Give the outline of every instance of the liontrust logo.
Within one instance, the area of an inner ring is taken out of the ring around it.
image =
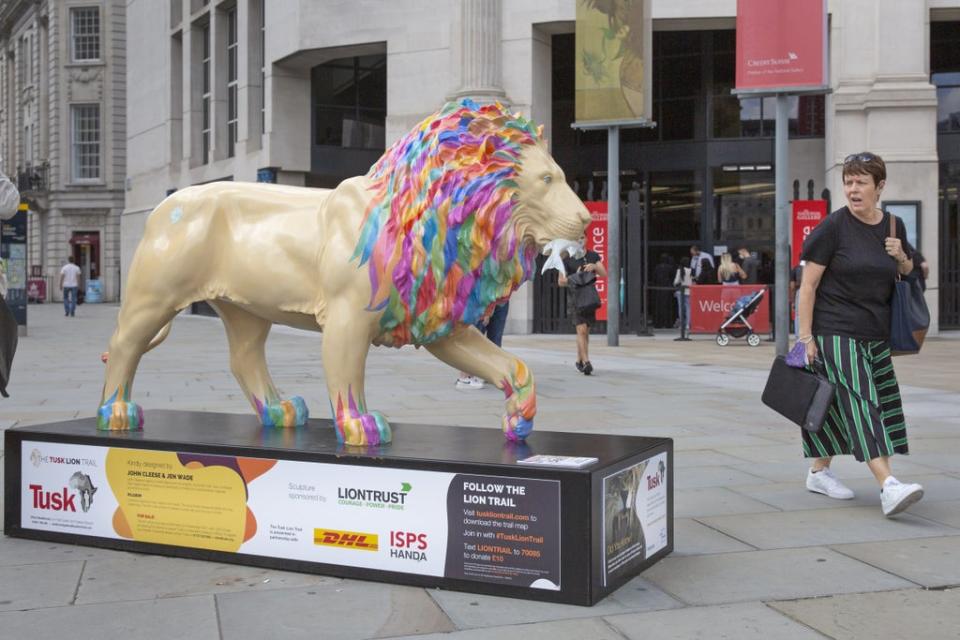
[[[402,482],[399,490],[362,488],[358,487],[338,487],[337,491],[338,505],[384,509],[404,510],[408,493],[412,490],[412,485],[406,482]]]

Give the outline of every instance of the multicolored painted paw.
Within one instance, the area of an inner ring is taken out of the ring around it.
[[[502,422],[502,426],[505,438],[509,441],[514,442],[521,442],[533,431],[533,419],[524,418],[522,415],[516,415],[505,415]]]
[[[502,426],[505,438],[510,441],[515,442],[524,440],[533,430],[533,419],[536,413],[536,400],[535,387],[532,375],[524,363],[519,360],[515,360],[509,378],[501,381],[500,385],[504,392],[506,400],[506,413],[502,422]]]
[[[255,402],[258,415],[263,426],[284,427],[297,427],[305,425],[309,417],[309,410],[302,397],[295,396],[287,400],[280,400],[265,404],[255,397]]]
[[[387,420],[380,412],[372,411],[368,413],[345,416],[336,420],[336,431],[339,443],[354,446],[373,446],[390,443],[392,439],[392,431]]]
[[[143,411],[141,406],[131,401],[117,398],[117,392],[98,409],[97,424],[97,429],[103,431],[139,431],[143,429],[144,422]]]

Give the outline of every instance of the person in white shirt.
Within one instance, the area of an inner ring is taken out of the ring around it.
[[[713,268],[715,265],[712,255],[701,251],[700,247],[697,245],[692,245],[690,248],[692,276],[695,281],[700,275],[702,264],[702,260],[706,259]]]
[[[68,263],[63,266],[61,270],[59,285],[63,293],[63,297],[65,316],[73,317],[75,314],[78,290],[80,285],[81,273],[80,268],[75,264],[75,260],[73,256],[68,256]]]
[[[16,350],[18,339],[18,333],[17,322],[12,312],[8,307],[5,300],[7,293],[7,278],[6,273],[7,261],[0,256],[0,396],[8,397],[6,388],[10,375],[10,369]],[[20,197],[18,190],[0,169],[0,221],[12,218],[18,212]],[[2,159],[0,159],[0,167],[2,167]]]

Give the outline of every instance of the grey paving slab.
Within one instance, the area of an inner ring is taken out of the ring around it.
[[[960,529],[960,501],[938,502],[927,503],[924,501],[911,508],[911,511],[917,515]]]
[[[960,534],[960,530],[905,512],[894,518],[884,518],[878,504],[872,507],[859,507],[752,514],[748,516],[718,516],[698,518],[703,523],[760,549],[780,549],[809,546],[946,536]]]
[[[84,565],[82,561],[56,563],[0,567],[0,611],[21,610],[66,605],[72,603]]]
[[[770,481],[730,467],[720,466],[712,467],[699,467],[684,469],[683,473],[675,473],[675,490],[710,487],[734,486],[766,483]]]
[[[463,630],[450,633],[404,636],[392,640],[489,640],[493,638],[502,640],[624,640],[624,636],[601,618],[586,618],[588,619],[566,620],[506,626],[496,626],[496,620],[491,620],[489,628]]]
[[[893,541],[831,546],[834,550],[928,588],[956,587],[960,585],[960,535],[940,538],[930,538],[917,540]]]
[[[674,463],[676,469],[692,467],[717,466],[725,466],[741,464],[745,462],[743,458],[736,457],[736,456],[711,450],[684,450],[676,452]]]
[[[688,555],[700,555],[753,550],[753,548],[724,534],[691,519],[685,518],[674,518],[674,531],[675,539],[673,555],[679,556]]]
[[[747,497],[738,492],[722,487],[709,487],[693,489],[677,489],[674,493],[674,516],[678,518],[736,514],[741,513],[755,513],[777,511],[776,507],[759,500]],[[761,488],[767,485],[747,485]]]
[[[696,607],[689,607],[684,609],[606,617],[607,621],[630,640],[688,640],[692,638],[743,640],[821,640],[824,636],[760,603]]]
[[[211,595],[158,600],[78,606],[66,606],[24,611],[0,613],[0,628],[4,638],[30,640],[88,640],[154,640],[161,638],[168,640],[212,640],[218,638],[217,618],[214,601]]]
[[[874,478],[847,478],[843,482],[855,492],[855,498],[848,500],[835,500],[807,490],[804,483],[804,476],[787,482],[759,485],[738,486],[732,491],[771,505],[783,510],[798,510],[874,506],[878,504],[879,489]],[[921,514],[919,510],[920,506],[939,501],[955,500],[960,494],[960,479],[943,474],[936,475],[904,476],[904,480],[921,483],[924,487],[925,493],[922,502],[909,510],[914,514]]]
[[[20,539],[4,536],[0,538],[0,566],[9,566],[91,560],[117,558],[131,555],[123,552],[89,547]]]
[[[286,640],[355,640],[452,631],[455,626],[422,589],[366,582],[345,581],[340,584],[257,592],[220,594],[216,596],[218,607],[222,640],[249,640],[282,638]]]
[[[907,581],[823,547],[732,553],[705,556],[667,557],[643,573],[644,578],[687,604],[704,605],[811,597],[842,593],[889,590],[907,588],[915,585]]]
[[[589,607],[540,602],[439,590],[433,590],[429,592],[459,629],[482,628],[490,626],[494,620],[503,625],[526,624],[558,619],[584,618],[637,611],[658,610],[678,607],[682,604],[642,578],[635,578],[596,605]]]
[[[770,606],[836,640],[860,640],[866,638],[908,638],[912,640],[945,640],[958,637],[960,628],[960,589],[944,591],[909,590],[881,593],[855,594],[789,602],[771,602]]]
[[[308,574],[277,571],[231,564],[223,564],[157,556],[130,554],[125,557],[101,558],[87,562],[76,600],[81,604],[130,600],[137,600],[240,591],[267,591],[300,586],[329,584],[340,582],[337,578]]]

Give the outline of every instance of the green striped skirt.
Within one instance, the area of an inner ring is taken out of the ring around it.
[[[852,453],[858,461],[866,461],[879,457],[908,453],[906,426],[899,388],[892,363],[890,346],[887,341],[860,340],[838,336],[818,336],[816,340],[829,378],[837,387],[836,397],[822,429],[815,434],[802,429],[804,456],[809,457],[825,457]]]

